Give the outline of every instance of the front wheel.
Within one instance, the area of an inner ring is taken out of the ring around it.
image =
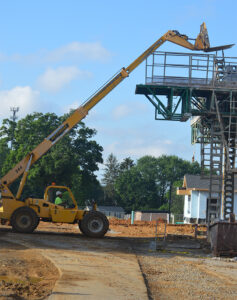
[[[106,216],[102,213],[98,211],[88,211],[90,212],[86,213],[80,223],[80,228],[83,234],[84,233],[86,236],[91,237],[100,238],[104,236],[108,230],[109,228],[109,222]]]
[[[21,207],[15,210],[11,217],[11,224],[14,231],[24,233],[31,233],[35,230],[39,223],[39,218],[34,210],[29,207],[25,206],[26,207]]]

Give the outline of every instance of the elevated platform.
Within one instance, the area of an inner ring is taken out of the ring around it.
[[[224,115],[231,115],[236,116],[236,112],[231,112],[229,103],[232,98],[237,96],[237,58],[225,57],[219,57],[213,54],[156,52],[146,59],[146,80],[145,84],[140,84],[136,86],[135,94],[143,94],[155,106],[155,119],[159,120],[182,121],[186,121],[193,116],[206,116],[213,113],[214,102],[214,98],[217,97],[218,101],[222,103],[220,113]]]
[[[145,75],[146,84],[152,84],[164,86],[172,86],[191,87],[203,89],[228,89],[237,90],[237,57],[229,57],[219,56],[212,54],[165,52],[157,51],[147,58],[146,63],[146,77]]]

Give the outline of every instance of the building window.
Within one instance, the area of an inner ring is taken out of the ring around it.
[[[191,195],[188,195],[188,199],[187,208],[187,213],[190,214],[191,212]]]

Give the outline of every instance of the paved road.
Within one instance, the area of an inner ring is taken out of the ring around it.
[[[51,260],[59,270],[60,277],[55,286],[49,300],[60,300],[89,299],[99,300],[114,299],[142,300],[148,299],[146,287],[144,281],[136,256],[133,252],[130,245],[126,240],[115,238],[90,239],[78,234],[63,234],[42,232],[38,231],[33,234],[19,234],[13,233],[9,230],[0,235],[0,240],[13,241],[18,244],[33,249]]]

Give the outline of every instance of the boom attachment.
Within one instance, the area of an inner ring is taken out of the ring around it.
[[[234,46],[234,44],[230,44],[221,46],[211,47],[210,46],[209,40],[208,33],[205,23],[203,23],[200,27],[200,32],[195,41],[195,47],[200,48],[200,49],[204,48],[203,52],[210,52],[222,50],[228,49]]]
[[[68,119],[47,137],[30,153],[1,179],[0,180],[0,190],[3,198],[19,200],[23,190],[30,167],[48,151],[55,144],[77,124],[85,117],[91,108],[92,108],[118,85],[138,66],[150,55],[160,47],[164,42],[169,41],[188,49],[193,50],[199,50],[207,52],[230,48],[234,44],[211,48],[210,46],[207,29],[205,23],[203,23],[200,28],[200,32],[196,39],[194,45],[188,41],[191,39],[175,30],[170,30],[160,38],[144,52],[126,68],[123,68],[78,108],[70,115]],[[8,187],[23,174],[23,176],[15,198]]]
[[[195,41],[195,47],[199,49],[203,49],[204,47],[204,51],[209,48],[210,48],[210,45],[208,33],[206,26],[206,24],[204,23],[202,24],[201,24],[200,28],[200,32],[197,37]]]
[[[196,39],[189,38],[189,37],[183,34],[180,34],[178,31],[174,30],[167,33],[170,33],[167,39],[169,41],[182,46],[191,50],[195,50],[207,52],[211,52],[215,51],[224,50],[232,47],[235,44],[222,45],[224,46],[210,47],[210,45],[209,38],[207,28],[205,22],[203,22],[200,27],[200,32],[198,35]],[[194,40],[195,42],[194,44],[190,43],[189,40]]]

